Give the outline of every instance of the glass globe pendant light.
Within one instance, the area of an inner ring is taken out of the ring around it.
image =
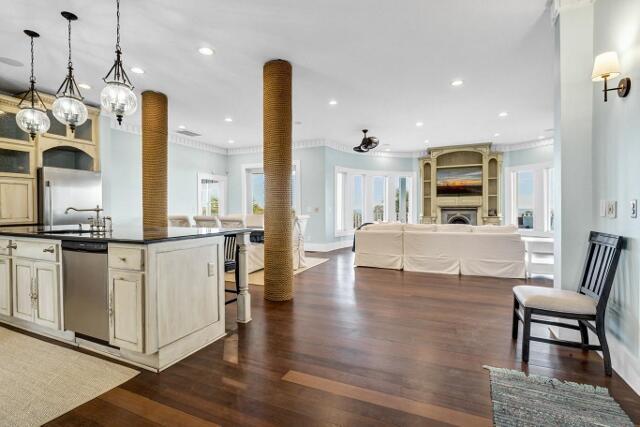
[[[68,73],[56,94],[56,99],[53,104],[53,115],[62,124],[68,125],[73,133],[77,126],[81,125],[87,120],[88,114],[86,106],[82,103],[83,98],[77,85],[73,73],[73,68],[71,56],[71,22],[78,19],[76,15],[70,12],[63,11],[61,14],[68,22]]]
[[[50,121],[46,113],[46,107],[35,87],[36,81],[34,73],[34,38],[38,38],[39,34],[30,30],[24,30],[24,33],[30,38],[31,62],[30,88],[21,99],[18,105],[20,109],[16,116],[16,122],[20,129],[29,134],[33,141],[37,135],[45,133],[50,128]]]
[[[101,105],[103,109],[114,114],[119,124],[122,124],[122,118],[132,114],[136,111],[137,105],[137,100],[133,91],[133,87],[124,69],[121,58],[122,54],[120,46],[120,1],[116,0],[117,6],[117,27],[116,32],[117,36],[116,45],[116,57],[115,62],[107,74],[103,79],[107,85],[103,89],[101,93]]]

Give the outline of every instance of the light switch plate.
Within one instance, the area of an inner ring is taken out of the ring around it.
[[[208,265],[208,276],[210,277],[214,277],[216,274],[216,264],[213,262],[209,262]]]
[[[616,218],[617,216],[617,202],[615,201],[608,201],[607,204],[607,217],[610,218]]]
[[[607,201],[605,200],[600,200],[599,213],[600,217],[605,217],[607,214]]]
[[[638,214],[638,203],[637,199],[633,199],[630,203],[630,217],[633,218],[637,218]]]

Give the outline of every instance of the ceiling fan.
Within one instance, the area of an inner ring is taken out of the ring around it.
[[[376,148],[379,144],[379,139],[373,136],[369,137],[367,135],[368,129],[363,129],[364,136],[360,144],[360,145],[353,147],[353,150],[360,153],[365,153],[372,149]]]

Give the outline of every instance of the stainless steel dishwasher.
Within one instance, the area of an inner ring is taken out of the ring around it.
[[[109,339],[108,266],[108,244],[104,242],[62,241],[63,282],[64,310],[65,329],[75,332],[78,336],[108,343]]]

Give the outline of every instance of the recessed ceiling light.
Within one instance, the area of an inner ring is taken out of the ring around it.
[[[334,106],[338,104],[337,100],[333,99],[329,101],[329,105]]]
[[[539,138],[537,139],[541,140],[545,138],[545,137],[541,135],[537,137]]]
[[[229,140],[228,141],[229,144],[234,144],[235,142],[235,141],[231,139]]]
[[[179,125],[178,128],[182,130],[186,129],[186,126],[184,125]]]
[[[416,127],[421,127],[425,124],[423,122],[419,121],[417,122],[416,123]]]
[[[202,47],[198,49],[198,51],[199,53],[206,56],[210,56],[214,54],[214,50],[212,48],[206,47]]]
[[[502,112],[501,112],[497,115],[500,117],[506,117],[508,116],[508,112],[504,111]]]
[[[233,122],[233,119],[230,117],[225,117],[224,120],[226,122]]]
[[[459,79],[455,80],[454,79],[451,83],[451,86],[457,87],[458,86],[462,86],[464,84],[463,80]]]
[[[388,148],[386,148],[385,151],[388,152],[391,150]]]
[[[91,86],[85,83],[82,83],[78,84],[79,87],[86,90],[90,90],[91,88]]]
[[[494,133],[494,137],[499,137],[500,135],[500,133]]]
[[[138,67],[132,67],[131,70],[133,73],[140,74],[144,74],[145,71],[142,68]]]

